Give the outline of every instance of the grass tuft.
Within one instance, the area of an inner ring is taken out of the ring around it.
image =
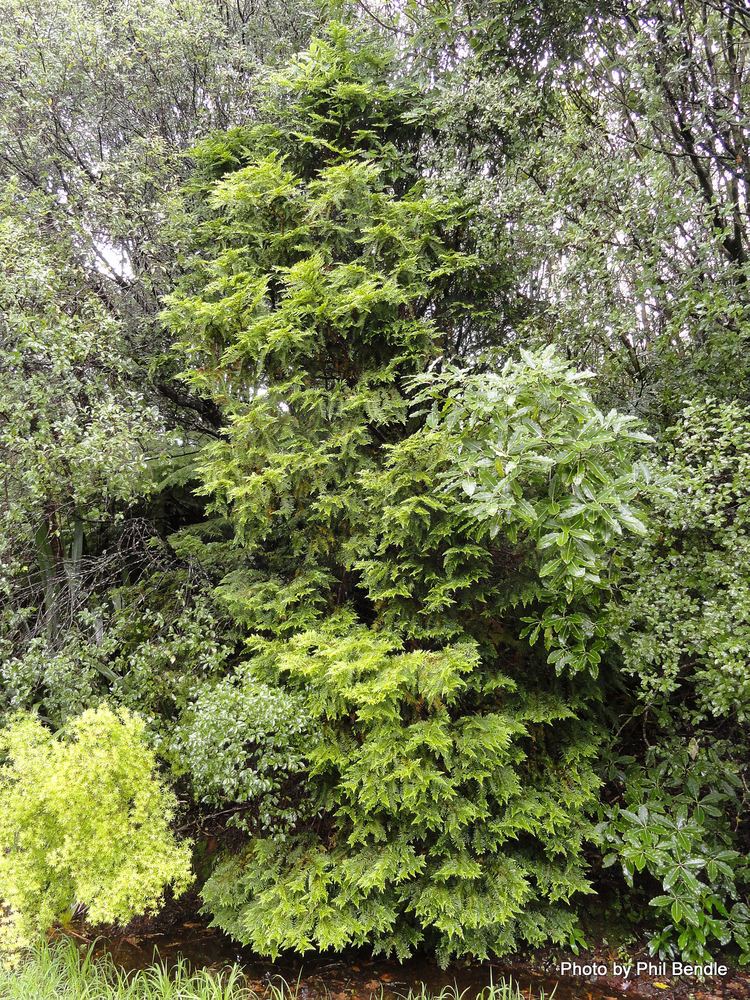
[[[13,969],[0,969],[0,997],[4,1000],[258,1000],[255,994],[244,986],[240,968],[232,967],[221,973],[204,970],[191,971],[182,958],[169,968],[161,962],[143,970],[129,973],[117,967],[110,956],[94,957],[91,950],[82,955],[72,942],[60,942],[53,946],[43,945]]]

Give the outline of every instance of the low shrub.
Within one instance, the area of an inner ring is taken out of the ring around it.
[[[157,775],[155,756],[146,743],[144,722],[124,709],[116,713],[105,705],[87,710],[54,735],[32,714],[18,714],[0,735],[0,896],[8,914],[0,939],[9,948],[18,948],[57,923],[65,923],[82,907],[92,923],[124,922],[159,905],[166,886],[180,894],[191,881],[191,845],[177,842],[170,828],[177,802]]]
[[[312,724],[302,698],[247,674],[207,684],[200,689],[193,704],[183,716],[174,741],[180,768],[187,770],[198,801],[229,812],[228,824],[283,836],[284,830],[294,825],[307,807],[300,804],[295,794],[294,779],[304,769],[310,744]]]
[[[750,865],[745,854],[738,849],[737,828],[744,807],[743,786],[728,745],[702,746],[695,737],[689,741],[672,741],[650,749],[642,765],[628,756],[613,762],[610,776],[619,793],[616,803],[602,810],[603,818],[597,829],[598,840],[605,852],[604,866],[619,864],[628,887],[657,890],[650,900],[651,922],[657,926],[649,944],[653,954],[680,954],[687,962],[710,962],[713,949],[733,942],[740,950],[741,962],[750,961],[750,912],[744,900],[750,879]]]

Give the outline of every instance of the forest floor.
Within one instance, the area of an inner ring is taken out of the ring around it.
[[[750,974],[731,967],[727,960],[727,974],[699,978],[672,975],[669,961],[666,967],[636,970],[637,962],[652,962],[644,946],[616,947],[603,943],[577,955],[558,949],[544,949],[494,962],[456,962],[444,970],[429,958],[414,958],[403,963],[373,957],[358,951],[342,954],[287,957],[274,961],[260,959],[200,919],[188,917],[177,909],[152,921],[141,920],[122,931],[111,929],[97,940],[96,952],[107,952],[120,967],[130,970],[149,967],[156,957],[168,965],[182,955],[193,968],[220,969],[235,963],[241,967],[251,989],[262,996],[278,977],[293,985],[300,1000],[368,1000],[374,995],[389,1000],[425,986],[425,992],[436,996],[446,987],[457,986],[471,1000],[491,983],[512,978],[529,998],[554,993],[555,1000],[649,1000],[656,997],[680,1000],[750,1000]],[[81,926],[71,932],[83,945],[97,939],[96,932]],[[617,971],[616,964],[633,966],[628,977]],[[594,971],[586,967],[604,967]]]

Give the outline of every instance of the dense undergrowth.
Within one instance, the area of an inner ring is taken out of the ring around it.
[[[364,947],[390,955],[484,958],[551,943],[575,949],[585,943],[580,914],[598,906],[649,937],[653,952],[703,962],[724,949],[738,962],[750,959],[748,780],[750,605],[749,249],[750,17],[734,0],[654,0],[646,5],[488,1],[365,4],[170,2],[0,0],[0,480],[0,938],[12,956],[74,917],[124,924],[194,884],[213,923],[264,955]],[[16,976],[62,975],[65,959],[45,953]]]

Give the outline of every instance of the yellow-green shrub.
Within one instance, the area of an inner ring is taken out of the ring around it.
[[[0,931],[0,944],[18,946],[84,907],[91,922],[122,922],[158,906],[167,884],[179,893],[190,884],[190,844],[177,843],[169,826],[177,806],[173,794],[163,786],[156,772],[156,760],[144,737],[144,724],[136,715],[102,706],[82,713],[57,735],[48,731],[34,714],[18,714],[0,734],[0,896],[10,919]]]

